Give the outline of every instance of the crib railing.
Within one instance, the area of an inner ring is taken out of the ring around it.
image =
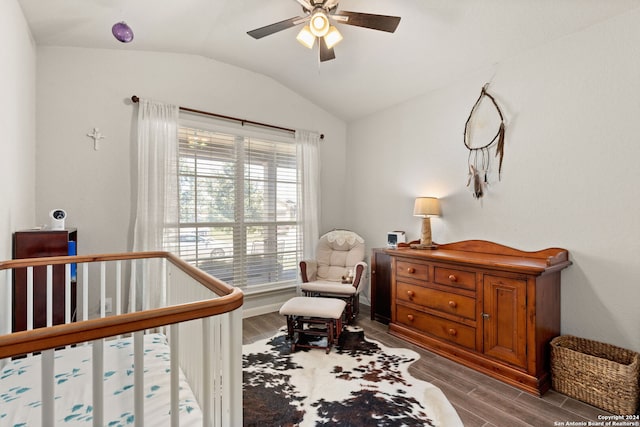
[[[84,256],[47,257],[0,262],[0,303],[4,303],[4,315],[0,320],[0,366],[12,357],[42,352],[42,426],[53,425],[54,415],[53,377],[54,349],[91,342],[93,349],[93,425],[103,425],[104,411],[102,391],[101,349],[106,338],[133,335],[135,366],[143,366],[142,343],[144,331],[160,331],[166,333],[170,347],[171,384],[177,388],[180,367],[202,408],[204,426],[242,425],[242,292],[212,277],[168,252],[141,252]],[[13,332],[13,280],[15,272],[26,269],[27,307],[26,331]],[[47,326],[36,328],[33,324],[33,274],[36,268],[46,269]],[[64,324],[53,325],[53,265],[65,267],[65,305]],[[143,369],[135,371],[135,425],[144,426]],[[171,426],[179,425],[177,391],[171,390]],[[72,311],[71,295],[74,282],[80,295],[77,314]],[[111,295],[112,312],[107,314],[107,295]]]

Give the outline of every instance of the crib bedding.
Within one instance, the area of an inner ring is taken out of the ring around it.
[[[92,426],[92,387],[91,383],[92,367],[92,350],[90,345],[82,345],[55,351],[54,373],[54,384],[55,426]],[[41,371],[40,356],[36,356],[14,360],[0,370],[0,426],[41,426]],[[104,424],[108,426],[125,426],[134,424],[134,391],[133,338],[122,338],[104,342]],[[157,333],[144,336],[144,415],[145,425],[154,426],[170,425],[170,352],[166,337],[162,334]],[[194,426],[202,424],[202,412],[182,372],[180,372],[179,403],[181,426]]]

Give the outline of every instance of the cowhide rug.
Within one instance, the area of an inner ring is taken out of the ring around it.
[[[300,349],[291,354],[291,342],[287,341],[285,331],[281,331],[273,337],[243,346],[243,378],[244,426],[440,426],[449,427],[462,426],[461,420],[440,389],[427,382],[416,379],[408,373],[408,366],[420,357],[417,353],[408,349],[388,348],[378,342],[365,338],[363,331],[358,328],[350,328],[342,333],[339,342],[327,355],[323,349]]]

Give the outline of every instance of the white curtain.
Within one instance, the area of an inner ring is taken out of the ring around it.
[[[298,197],[298,212],[303,224],[303,259],[314,259],[316,246],[319,236],[320,193],[320,172],[319,149],[320,135],[315,132],[297,130],[295,136],[297,147],[298,173],[300,174],[301,190]]]
[[[140,99],[138,110],[137,135],[138,155],[137,210],[134,228],[133,251],[145,251],[164,250],[173,251],[177,242],[177,228],[179,211],[178,198],[178,180],[177,171],[179,107],[148,100]],[[132,280],[130,291],[130,310],[156,307],[161,303],[160,271],[159,264],[155,265],[145,262],[144,267],[137,270]]]

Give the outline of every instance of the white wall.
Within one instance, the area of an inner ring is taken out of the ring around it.
[[[638,187],[640,180],[640,23],[640,9],[527,52],[438,90],[351,124],[348,130],[349,196],[353,203],[348,211],[350,227],[363,234],[370,248],[384,246],[387,230],[407,230],[410,239],[419,239],[420,219],[412,217],[413,198],[430,194],[442,198],[443,217],[432,220],[435,241],[444,242],[472,239],[490,240],[526,251],[556,246],[569,249],[573,265],[562,273],[562,333],[594,339],[640,351],[640,202]],[[492,182],[483,201],[474,200],[466,186],[468,152],[462,143],[466,118],[481,88],[496,73],[489,90],[502,106],[508,121],[502,181]]]
[[[16,0],[0,1],[0,39],[2,43],[0,51],[0,129],[2,136],[0,140],[0,261],[12,259],[12,235],[15,230],[27,228],[33,225],[35,200],[35,96],[36,49],[21,9]],[[4,313],[8,285],[4,273],[0,278],[0,312]],[[0,334],[10,327],[5,324],[6,316],[0,317]]]
[[[2,133],[0,144],[0,260],[10,259],[12,255],[12,234],[14,230],[33,226],[35,199],[35,95],[36,49],[18,1],[10,0],[0,2],[0,38],[2,45],[0,52],[0,126]]]
[[[132,246],[132,231],[135,205],[132,189],[135,166],[132,161],[135,151],[133,118],[137,116],[137,109],[129,99],[134,95],[197,109],[293,128],[316,130],[326,134],[321,148],[322,164],[322,187],[330,190],[322,194],[323,205],[321,230],[343,226],[345,191],[336,190],[345,179],[345,154],[346,124],[269,78],[241,69],[198,56],[178,54],[72,48],[40,47],[38,51],[37,94],[37,163],[36,218],[39,223],[48,223],[47,214],[51,208],[64,208],[68,214],[67,225],[78,228],[78,253],[85,254],[129,251]],[[94,151],[92,139],[86,136],[95,126],[107,137],[100,142],[100,150]]]

